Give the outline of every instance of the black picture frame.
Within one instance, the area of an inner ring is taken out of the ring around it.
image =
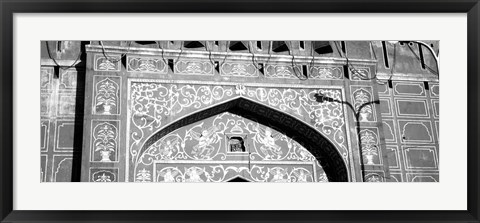
[[[370,0],[308,0],[304,1],[286,0],[232,0],[228,1],[214,0],[143,0],[139,1],[131,0],[70,1],[64,0],[0,0],[1,20],[1,54],[0,67],[2,72],[0,77],[1,105],[0,120],[1,124],[0,149],[1,164],[0,169],[0,222],[74,222],[138,222],[142,221],[157,222],[315,222],[349,222],[358,221],[362,222],[383,221],[416,222],[479,222],[479,163],[478,140],[479,108],[478,103],[480,83],[478,77],[479,73],[479,23],[480,5],[478,0],[421,0],[409,1],[387,0],[382,1]],[[468,210],[464,211],[212,211],[54,211],[29,211],[13,210],[13,125],[14,114],[13,108],[13,13],[81,13],[79,12],[100,13],[189,13],[193,12],[228,13],[244,12],[257,13],[382,13],[467,13],[468,39],[468,178]]]

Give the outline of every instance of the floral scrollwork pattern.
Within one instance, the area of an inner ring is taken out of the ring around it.
[[[371,94],[367,91],[363,89],[359,89],[355,91],[354,90],[353,96],[355,111],[355,112],[359,114],[360,122],[364,122],[373,121],[374,114],[373,111],[372,99]]]
[[[298,74],[302,74],[303,75],[301,66],[295,66],[275,65],[266,65],[265,70],[265,75],[266,77],[277,78],[297,78]]]
[[[159,173],[154,171],[154,165],[162,165],[169,168],[160,171],[163,178],[156,181],[169,182],[185,182],[189,179],[200,182],[198,177],[203,173],[209,173],[205,169],[186,172],[182,168],[191,161],[198,163],[197,167],[213,161],[225,162],[219,167],[225,175],[220,180],[225,180],[229,175],[247,174],[252,181],[265,181],[270,174],[278,176],[272,180],[274,181],[283,179],[282,173],[275,170],[263,172],[265,179],[252,178],[255,174],[251,168],[246,172],[240,171],[247,166],[265,166],[265,162],[282,168],[282,161],[297,162],[297,167],[306,166],[303,170],[289,170],[289,182],[304,182],[308,177],[312,181],[319,182],[328,181],[321,176],[323,171],[316,159],[309,151],[292,139],[281,133],[240,116],[226,112],[198,123],[193,124],[183,129],[175,130],[154,143],[143,153],[135,165],[137,181],[142,182],[150,182],[150,172]],[[237,153],[229,151],[228,143],[231,136],[241,136],[245,139],[246,151]],[[240,156],[242,161],[248,158],[249,162],[238,163]],[[215,182],[219,180],[203,179],[204,182]],[[179,173],[183,173],[181,179],[175,179]],[[211,171],[210,176],[214,176],[216,171]],[[298,177],[295,181],[290,179],[294,176]],[[175,165],[179,165],[178,169],[172,169]],[[315,179],[315,171],[319,173]],[[236,170],[236,172],[229,171]]]
[[[157,159],[214,159],[218,154],[218,143],[222,142],[220,132],[224,129],[222,125],[201,126],[201,128],[188,130],[186,134],[165,136],[162,147],[154,151],[149,149],[139,154],[141,145],[155,132],[181,118],[187,116],[194,111],[221,104],[237,97],[245,98],[283,112],[306,122],[333,142],[346,161],[348,162],[348,155],[346,143],[344,109],[341,103],[325,101],[317,102],[316,95],[321,94],[337,100],[343,101],[341,89],[317,88],[301,89],[293,88],[248,86],[239,84],[235,85],[188,84],[153,82],[139,82],[130,82],[130,114],[129,118],[130,124],[129,142],[130,161],[134,165],[141,163],[151,163]],[[258,153],[265,159],[275,160],[289,153],[278,153],[278,148],[271,142],[279,139],[266,128],[260,128],[256,130],[251,126],[249,131],[258,132],[255,141],[258,145]],[[198,143],[191,147],[189,151],[184,147],[187,139]]]
[[[96,93],[94,103],[94,110],[96,114],[106,114],[104,115],[118,114],[118,101],[119,87],[117,83],[113,80],[109,78],[105,78],[97,83],[95,86],[95,91]]]
[[[103,183],[110,182],[117,182],[117,175],[116,177],[117,172],[113,170],[97,170],[93,172],[91,176],[91,182],[99,182]]]
[[[211,62],[206,62],[186,61],[179,61],[175,63],[175,73],[181,74],[198,75],[213,75],[214,70],[213,66]]]
[[[94,70],[99,71],[120,71],[120,56],[109,56],[112,58],[107,58],[103,55],[95,55],[95,59]]]
[[[139,57],[130,57],[126,60],[128,60],[127,67],[127,71],[132,72],[142,72],[159,73],[163,74],[167,73],[167,69],[168,69],[167,65],[163,59],[161,58]]]
[[[107,162],[116,161],[117,145],[118,130],[116,126],[107,122],[104,122],[96,125],[93,131],[93,136],[94,156],[93,154],[94,161]]]
[[[366,129],[365,129],[361,131],[360,132],[361,148],[362,154],[366,159],[366,165],[373,165],[376,163],[375,162],[374,158],[378,159],[378,138],[376,133],[370,130]]]
[[[223,63],[221,67],[221,74],[225,76],[235,76],[250,77],[254,77],[258,76],[257,70],[255,66],[256,65],[251,64],[233,63]]]
[[[156,182],[165,182],[169,183],[178,182],[224,182],[240,176],[248,181],[261,182],[275,182],[279,183],[294,182],[328,182],[328,181],[323,173],[316,179],[314,179],[312,170],[307,167],[297,167],[262,165],[254,165],[249,168],[246,167],[221,165],[205,165],[181,167],[175,166],[162,166],[157,172]]]

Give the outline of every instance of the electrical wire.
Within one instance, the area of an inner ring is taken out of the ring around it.
[[[342,54],[344,53],[340,51],[338,44],[336,41],[333,41],[336,48],[341,57],[346,59],[346,63],[347,67],[353,74],[357,74],[361,81],[362,80],[368,81],[371,80],[376,80],[377,78],[377,74],[375,74],[370,78],[365,76],[360,72],[356,68],[353,64],[350,64],[349,58],[345,55]]]
[[[258,67],[255,57],[255,53],[254,55],[252,48],[253,48],[251,45],[251,41],[248,41],[248,49],[249,51],[252,55],[252,62],[256,69],[259,70],[260,70]]]
[[[179,61],[181,54],[182,56],[183,50],[183,41],[181,41],[180,52],[176,59],[177,60],[173,62],[177,63],[175,62]]]
[[[273,43],[272,42],[274,41],[269,41],[268,56],[269,54],[269,56],[265,64],[269,64],[270,60],[272,56],[272,47]]]
[[[309,41],[311,42],[310,52],[311,51],[312,60],[310,61],[309,68],[312,69],[315,65],[315,53],[313,49],[314,48],[313,43],[313,41]]]
[[[343,50],[340,50],[341,47],[339,47],[337,42],[335,41],[333,41],[336,49],[340,56],[341,57],[346,59],[346,63],[347,67],[353,74],[357,74],[360,78],[362,80],[369,80],[369,78],[364,76],[364,75],[359,72],[354,66],[350,64],[349,59],[346,54],[343,53]]]
[[[212,54],[212,50],[209,50],[208,46],[208,42],[206,40],[205,43],[205,48],[209,53],[209,59],[213,66],[215,66],[215,63],[213,59],[212,61],[212,56],[211,58]]]
[[[162,59],[166,66],[168,66],[168,60],[165,59],[164,55],[164,51],[165,51],[163,47],[161,46],[160,41],[154,41],[156,42],[159,49],[161,49],[161,53]]]
[[[80,52],[78,54],[78,55],[75,60],[72,64],[68,66],[64,66],[60,65],[56,59],[51,55],[50,47],[48,41],[45,41],[47,49],[47,53],[49,57],[55,64],[55,65],[59,67],[59,69],[66,70],[76,66],[78,61],[80,60],[82,53],[80,49]]]
[[[225,62],[229,52],[228,51],[228,45],[229,41],[226,41],[225,48],[225,55],[221,64],[222,67]]]
[[[123,57],[125,57],[130,51],[130,49],[132,41],[129,41],[128,43],[128,47],[126,52],[120,55],[121,56],[117,59],[115,59],[107,54],[107,53],[104,46],[103,41],[99,41],[101,45],[102,49],[102,53],[106,59],[113,63],[115,63],[121,61]]]
[[[295,57],[292,50],[292,43],[290,42],[290,47],[289,44],[287,44],[289,41],[285,41],[285,45],[286,44],[289,51],[290,56],[292,56],[292,60],[291,61],[292,65],[292,69],[294,73],[294,74],[298,79],[303,81],[308,79],[308,76],[306,77],[301,74],[299,76],[296,69],[297,65],[295,62]]]
[[[388,84],[389,81],[391,81],[393,76],[396,62],[396,43],[394,44],[393,59],[393,63],[390,71],[390,75],[387,81],[385,82],[383,82],[379,79],[378,78],[376,74],[375,76],[377,83],[383,85]],[[370,41],[371,50],[372,50],[374,58],[377,62],[376,66],[378,71],[378,59],[376,55],[375,50],[374,50],[372,41]]]
[[[396,43],[394,44],[393,59],[392,64],[390,78],[389,76],[388,82],[390,82],[391,81],[394,74],[394,70],[396,65],[396,45],[397,47]]]
[[[419,55],[414,51],[410,45],[411,44],[406,44],[410,50],[414,55],[419,62],[422,63],[422,61]],[[428,70],[432,73],[438,76],[440,74],[437,72],[432,68],[425,63],[423,63],[425,67]],[[420,46],[421,48],[421,45]]]

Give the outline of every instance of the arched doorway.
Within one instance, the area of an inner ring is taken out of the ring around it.
[[[236,177],[227,181],[228,182],[250,182],[250,181],[244,178],[240,177]]]
[[[344,182],[348,181],[348,172],[344,160],[333,144],[326,138],[317,131],[307,124],[287,114],[244,98],[241,97],[193,114],[181,119],[157,132],[148,139],[142,147],[139,154],[142,154],[155,143],[171,132],[182,127],[213,116],[226,112],[243,117],[248,119],[255,120],[259,123],[279,132],[293,139],[310,152],[322,166],[329,181],[334,182]],[[171,170],[170,173],[176,170]]]

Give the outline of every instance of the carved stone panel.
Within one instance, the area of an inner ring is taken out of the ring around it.
[[[118,182],[118,169],[114,168],[90,168],[90,182],[104,183],[113,182]]]
[[[111,162],[118,161],[119,121],[107,120],[93,120],[92,123],[92,134],[91,157],[91,162]]]
[[[42,152],[46,152],[48,149],[49,137],[50,125],[50,121],[48,120],[43,120],[42,118],[40,126],[41,132],[40,131],[41,137],[40,147]]]
[[[154,73],[159,74],[166,74],[168,70],[168,67],[166,63],[164,58],[160,57],[148,57],[134,56],[131,56],[127,57],[127,71],[130,72]]]
[[[418,97],[425,97],[426,93],[423,82],[394,82],[393,87],[393,91],[395,96],[399,96]]]
[[[410,99],[395,99],[396,106],[397,110],[397,115],[401,117],[416,117],[429,118],[430,116],[428,105],[426,100],[416,99],[412,99],[408,98]]]
[[[376,121],[376,111],[375,106],[374,99],[372,96],[372,88],[367,86],[351,86],[352,95],[352,99],[355,110],[355,111],[358,115],[359,122],[372,122]]]
[[[378,128],[365,128],[360,131],[359,135],[361,148],[363,159],[363,163],[366,165],[373,165],[382,164],[381,153],[381,149],[379,146]]]
[[[57,116],[74,116],[76,112],[76,104],[77,96],[73,94],[64,94],[60,93],[59,95],[58,93],[58,101]]]
[[[399,171],[392,171],[391,169],[390,174],[386,179],[387,179],[387,182],[401,182],[405,181],[403,179],[402,173]]]
[[[56,144],[54,148],[55,152],[60,152],[73,151],[74,146],[75,134],[75,124],[74,120],[57,120],[56,123],[56,132],[55,137]]]
[[[387,145],[386,149],[387,151],[387,155],[389,167],[391,169],[399,169],[401,168],[400,159],[398,148],[397,146]]]
[[[208,61],[193,61],[181,60],[176,62],[174,67],[174,71],[176,74],[195,75],[213,75],[215,70],[213,65],[212,62]]]
[[[434,118],[439,118],[439,113],[440,109],[439,104],[439,100],[437,99],[433,99],[435,100],[431,100],[433,109],[434,111]]]
[[[385,141],[388,143],[395,143],[397,138],[395,121],[392,119],[383,119],[382,121],[384,133]]]
[[[77,87],[77,79],[78,73],[76,69],[74,68],[66,70],[61,70],[60,68],[61,75],[60,73],[60,78],[59,89],[66,90],[70,90],[75,91]]]
[[[72,167],[73,157],[70,155],[54,155],[53,158],[53,172],[52,174],[53,178],[53,182],[71,182],[72,180]]]
[[[41,155],[40,158],[40,182],[45,182],[48,180],[46,179],[47,173],[47,159],[48,161],[47,155]]]
[[[121,57],[118,55],[108,55],[108,59],[105,55],[101,54],[97,54],[94,58],[94,70],[97,71],[111,71],[116,72],[121,71]]]
[[[376,173],[377,172],[370,172],[372,173],[367,173],[365,176],[365,177],[364,181],[367,182],[375,183],[378,182],[382,182],[386,181],[384,179],[384,174],[380,172]]]
[[[153,133],[170,124],[174,120],[215,105],[219,105],[235,97],[244,97],[249,100],[270,106],[275,109],[286,113],[301,120],[305,120],[315,129],[331,139],[337,146],[344,159],[348,160],[348,153],[346,143],[345,125],[343,105],[339,103],[325,101],[321,103],[317,101],[315,95],[321,94],[337,100],[344,100],[340,89],[316,88],[305,89],[282,87],[264,87],[237,85],[218,85],[218,81],[211,84],[191,84],[159,83],[164,81],[146,82],[140,80],[131,82],[130,104],[129,147],[131,161],[138,159],[139,145]]]
[[[379,95],[384,96],[390,95],[390,92],[391,88],[390,90],[389,86],[387,82],[384,83],[382,82],[378,84],[377,83],[377,88]]]
[[[298,65],[293,66],[287,65],[286,65],[267,64],[265,67],[265,76],[269,78],[290,78],[294,79],[300,77],[298,76],[303,76],[303,71],[302,66]]]
[[[120,99],[119,101],[121,77],[112,77],[98,76],[94,76],[94,88],[93,93],[94,97],[92,110],[94,114],[109,115],[115,115],[120,114]]]
[[[255,66],[254,64],[242,63],[226,62],[221,65],[221,72],[220,72],[222,76],[229,76],[248,77],[258,77],[258,70]]]
[[[40,87],[41,91],[51,91],[53,87],[53,83],[52,80],[54,71],[53,67],[42,67],[41,70],[40,83]]]
[[[430,96],[433,98],[438,98],[439,96],[439,85],[437,84],[431,84],[430,87]]]
[[[362,81],[371,81],[371,74],[370,69],[371,68],[367,67],[354,66],[353,65],[349,67],[349,72],[351,80]]]
[[[170,183],[175,182],[222,182],[229,181],[237,177],[241,177],[247,181],[260,182],[274,182],[278,183],[295,182],[303,183],[308,182],[328,182],[324,172],[316,172],[312,163],[298,163],[294,164],[290,163],[286,165],[281,163],[275,164],[255,163],[249,168],[243,164],[237,163],[222,162],[215,165],[211,165],[207,163],[192,162],[184,163],[180,162],[170,163],[157,162],[155,166],[155,171],[153,177],[149,170],[143,169],[139,171],[136,178],[137,182],[166,182]]]
[[[414,120],[398,120],[398,124],[401,141],[403,143],[433,143],[434,138],[433,136],[432,125],[430,121]]]
[[[314,79],[343,79],[344,75],[343,72],[343,68],[340,66],[313,66],[308,70],[310,71],[309,76],[309,78]]]
[[[394,113],[391,111],[393,111],[390,98],[379,98],[380,105],[380,110],[382,117],[384,117],[389,116],[387,117],[393,116]]]
[[[438,170],[438,160],[436,152],[436,148],[432,146],[402,146],[403,151],[405,159],[405,168],[409,170]]]
[[[218,114],[234,105],[250,110],[261,116],[271,112],[265,110],[260,106],[256,106],[256,103],[267,106],[274,110],[284,112],[284,116],[274,113],[272,118],[295,127],[295,118],[311,125],[312,129],[301,129],[297,131],[309,133],[313,137],[319,137],[312,132],[317,131],[331,141],[346,163],[351,161],[348,153],[346,126],[344,114],[344,105],[340,103],[327,101],[318,101],[316,95],[322,95],[340,101],[345,101],[342,89],[328,86],[310,86],[306,88],[301,88],[295,85],[266,86],[234,84],[223,82],[203,82],[184,83],[180,81],[162,80],[130,79],[129,83],[130,93],[129,97],[128,140],[128,159],[130,167],[129,179],[134,180],[137,174],[149,174],[137,172],[144,169],[153,177],[153,170],[146,167],[139,166],[134,170],[136,164],[147,150],[141,146],[148,140],[149,145],[158,139],[156,133],[165,129],[174,129],[182,127],[187,123],[195,122]],[[199,159],[211,159],[215,151],[208,149],[202,153],[196,154]],[[244,147],[248,151],[249,146],[247,142]],[[271,159],[276,158],[273,154],[269,154]],[[241,156],[241,152],[231,153]],[[188,156],[196,156],[191,154],[187,151]],[[245,99],[238,100],[240,97]]]
[[[407,182],[439,182],[439,174],[437,173],[406,173],[407,178]]]
[[[51,107],[52,101],[51,103],[52,95],[53,94],[47,93],[41,93],[40,102],[40,112],[41,116],[48,116],[50,113]]]

